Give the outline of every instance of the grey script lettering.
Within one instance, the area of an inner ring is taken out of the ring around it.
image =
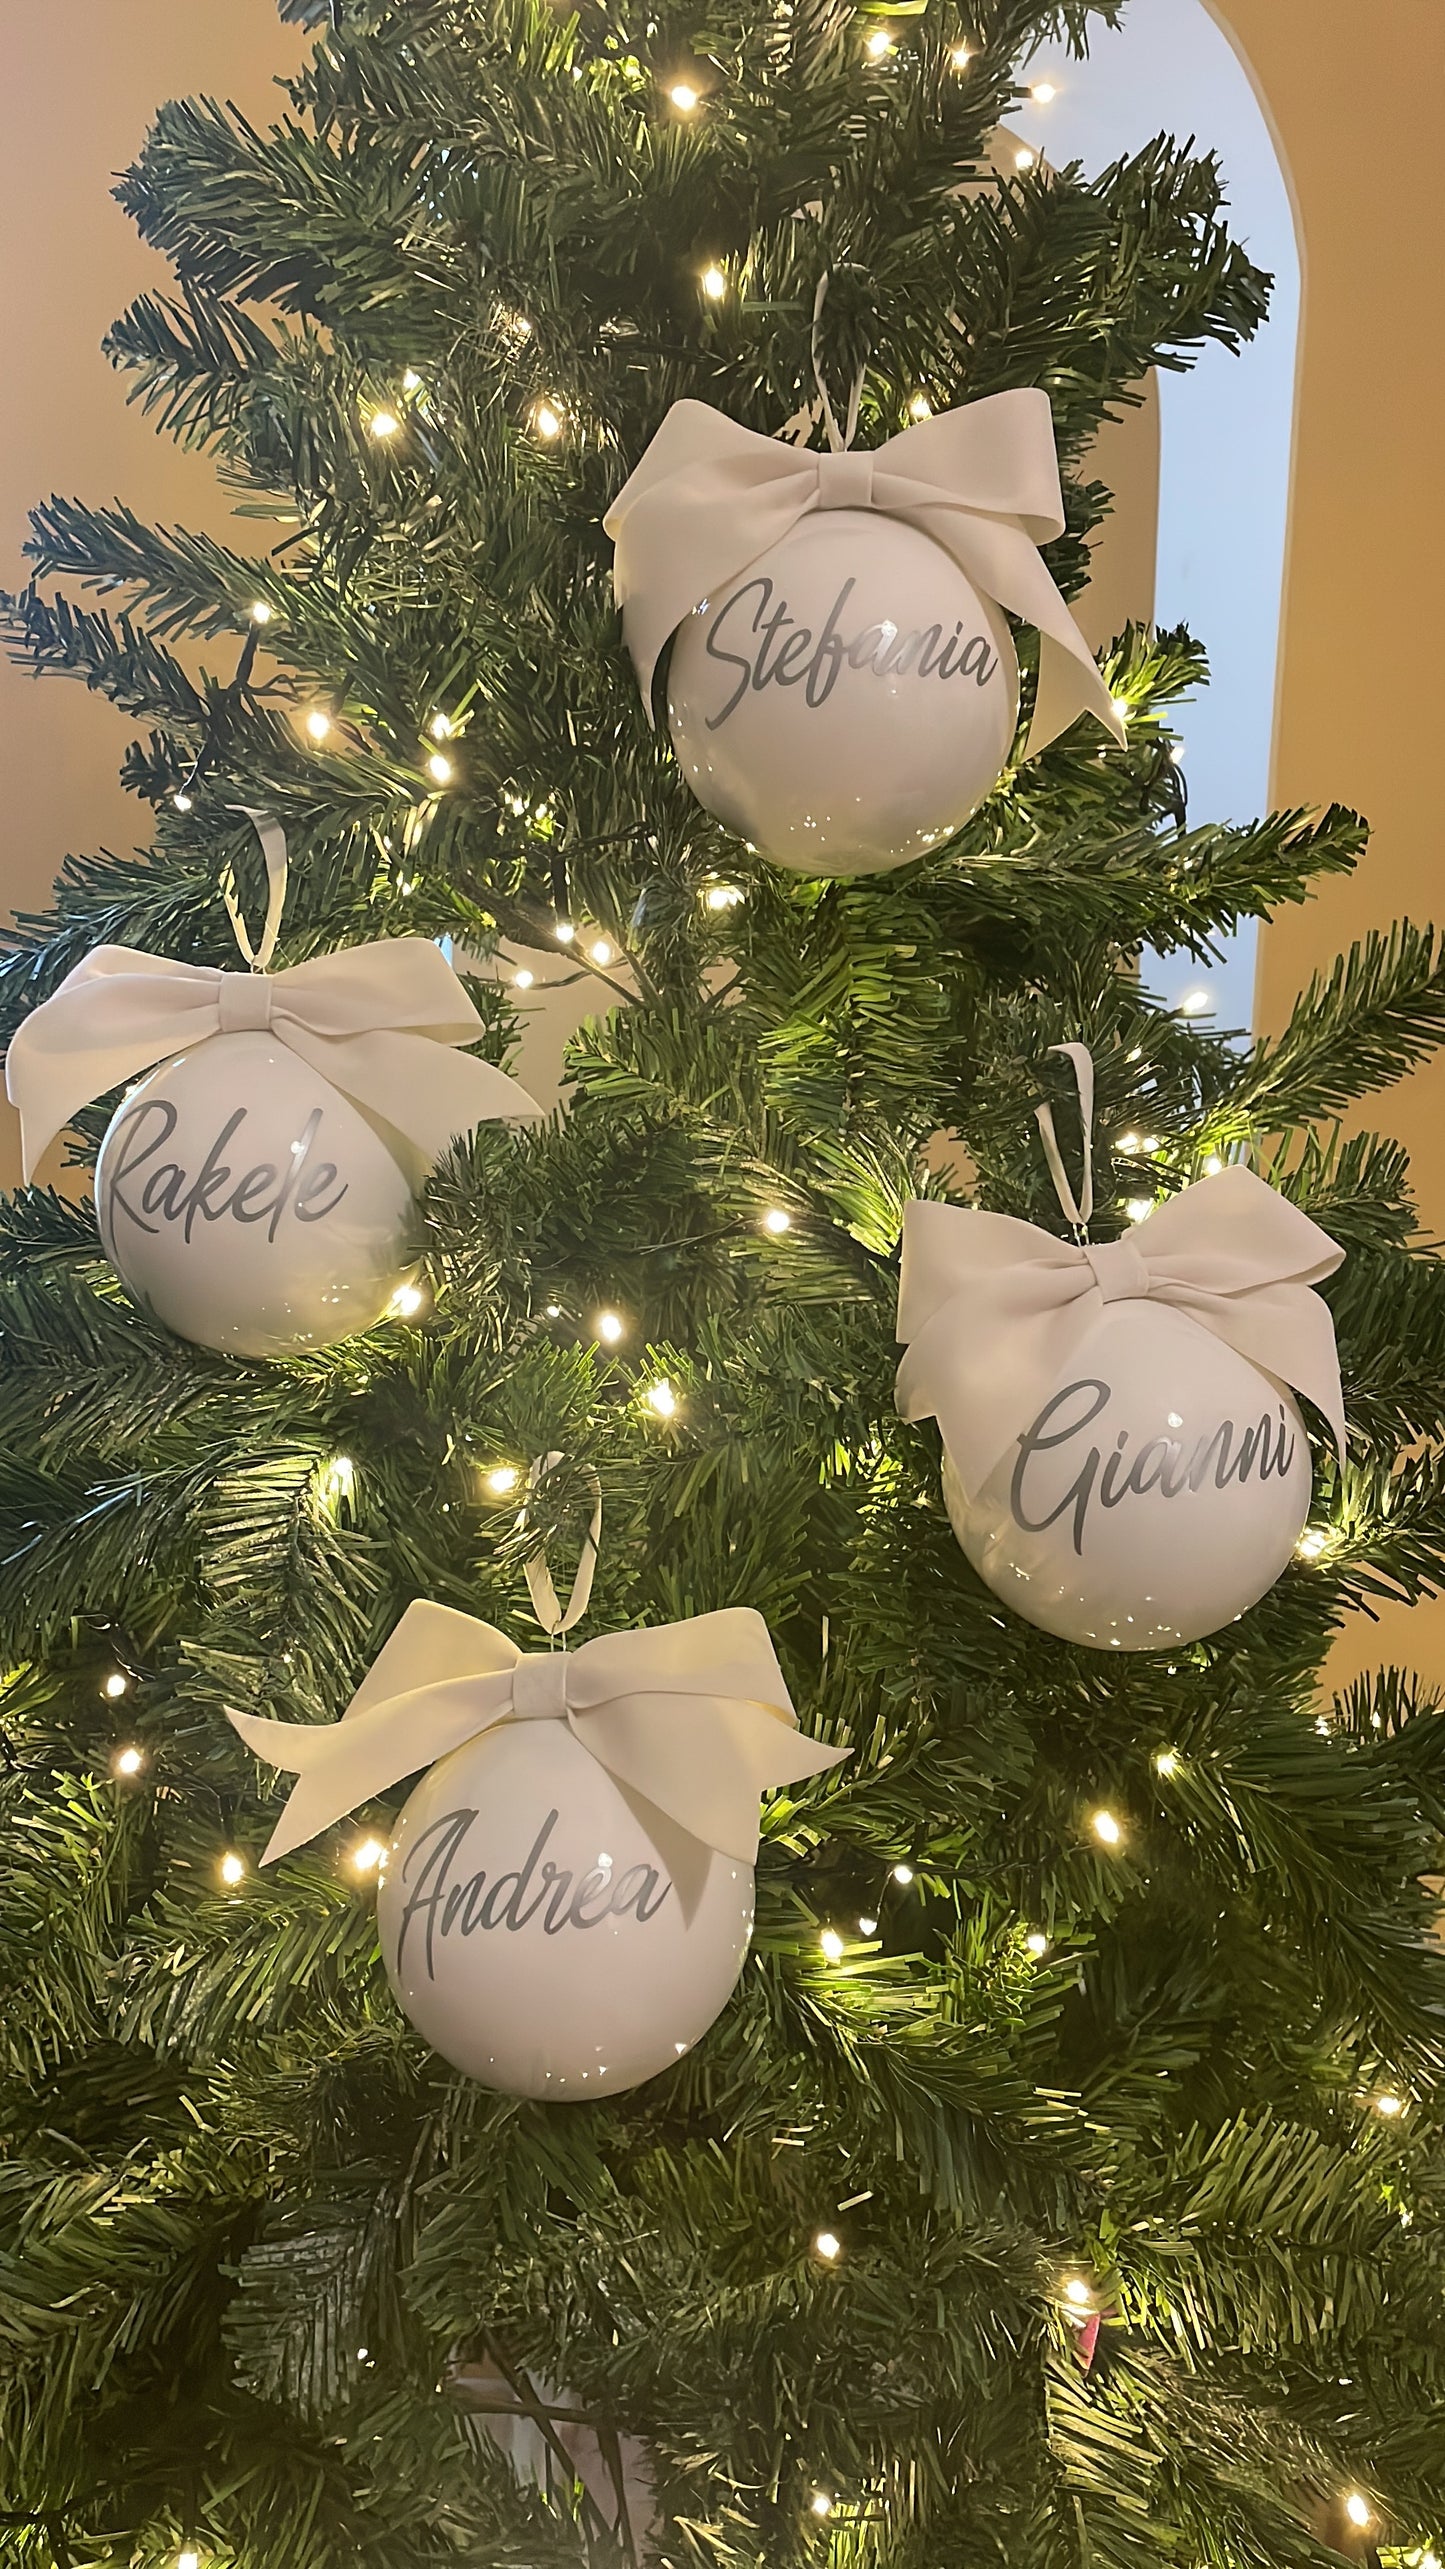
[[[585,1930],[630,1912],[644,1925],[659,1912],[672,1885],[652,1864],[634,1864],[615,1876],[611,1866],[597,1866],[575,1877],[543,1854],[560,1814],[550,1810],[521,1867],[489,1877],[483,1869],[467,1874],[461,1868],[461,1850],[478,1811],[458,1808],[424,1829],[405,1859],[401,1879],[408,1892],[398,1937],[397,1962],[400,1968],[414,1920],[422,1920],[427,1978],[435,1978],[436,1941],[499,1928],[515,1934],[539,1918],[542,1934],[554,1935],[571,1925]]]
[[[745,695],[770,686],[803,687],[805,705],[815,710],[827,702],[845,666],[881,676],[971,677],[980,689],[989,683],[1000,664],[990,636],[980,633],[965,640],[961,621],[945,639],[941,623],[903,633],[890,621],[874,621],[847,638],[840,625],[856,581],[844,582],[820,631],[794,621],[787,598],[775,595],[773,580],[762,575],[743,585],[711,621],[706,637],[706,655],[739,673],[733,691],[719,713],[708,718],[708,729],[713,732],[729,719]],[[753,601],[750,623],[746,602]]]
[[[1099,1443],[1081,1444],[1113,1399],[1112,1387],[1098,1378],[1082,1378],[1056,1393],[1020,1440],[1010,1488],[1010,1506],[1015,1523],[1026,1532],[1042,1532],[1073,1511],[1073,1551],[1082,1556],[1090,1509],[1096,1500],[1104,1510],[1156,1492],[1166,1501],[1197,1493],[1210,1481],[1217,1490],[1288,1475],[1299,1443],[1283,1406],[1242,1428],[1229,1418],[1190,1445],[1165,1437],[1152,1437],[1131,1454],[1129,1431],[1119,1430],[1107,1459]],[[1059,1493],[1059,1466],[1038,1459],[1062,1454],[1066,1486]]]
[[[267,1238],[274,1243],[284,1214],[306,1224],[326,1219],[349,1190],[332,1162],[311,1160],[324,1113],[320,1106],[311,1112],[282,1169],[267,1161],[233,1169],[225,1154],[246,1120],[247,1110],[239,1107],[218,1131],[194,1176],[176,1158],[162,1158],[179,1122],[177,1108],[164,1098],[142,1098],[118,1119],[107,1141],[98,1219],[106,1252],[115,1259],[121,1220],[152,1236],[165,1224],[180,1224],[182,1238],[189,1244],[197,1218],[211,1223],[229,1217],[243,1224],[267,1223]]]

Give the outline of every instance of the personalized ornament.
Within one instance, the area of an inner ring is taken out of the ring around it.
[[[1308,1516],[1313,1480],[1305,1424],[1288,1385],[1308,1395],[1329,1423],[1342,1454],[1345,1432],[1332,1316],[1312,1287],[1340,1264],[1344,1253],[1299,1210],[1248,1170],[1234,1166],[1183,1191],[1117,1242],[1090,1246],[1092,1063],[1083,1046],[1068,1045],[1085,1109],[1085,1184],[1078,1205],[1069,1189],[1046,1106],[1037,1114],[1073,1242],[1013,1219],[929,1201],[910,1204],[905,1215],[898,1335],[908,1349],[898,1373],[897,1404],[906,1419],[937,1418],[943,1436],[945,1504],[962,1549],[993,1591],[1032,1624],[1087,1647],[1141,1651],[1176,1647],[1220,1630],[1258,1602],[1287,1566]]]
[[[403,1282],[413,1245],[416,1196],[439,1152],[482,1119],[535,1116],[541,1109],[505,1074],[454,1049],[481,1032],[481,1020],[439,949],[420,937],[383,941],[269,972],[286,889],[285,841],[274,819],[252,813],[266,855],[269,895],[265,934],[253,954],[228,879],[226,897],[249,973],[200,968],[121,947],[102,947],[85,959],[14,1034],[7,1062],[7,1091],[21,1113],[25,1174],[78,1106],[140,1072],[151,1071],[116,1108],[97,1161],[94,1192],[102,1246],[139,1302],[181,1337],[240,1356],[267,1357],[327,1346],[375,1323]]]
[[[414,1769],[436,1760],[400,1814],[381,1873],[377,1916],[385,1966],[401,2007],[434,2050],[472,2078],[505,2092],[569,2103],[627,2090],[680,2060],[723,2010],[749,1949],[761,1788],[822,1772],[846,1755],[802,1736],[762,1617],[739,1608],[525,1656],[497,1630],[456,1611],[420,1602],[409,1608],[338,1725],[313,1729],[230,1715],[255,1753],[301,1777],[265,1853],[271,1862]],[[555,1644],[585,1610],[601,1505],[566,1616],[540,1561],[527,1571],[537,1617]]]
[[[1043,390],[1019,389],[920,422],[873,452],[850,452],[823,398],[832,452],[814,454],[754,433],[695,400],[674,405],[607,516],[625,635],[650,720],[654,671],[671,636],[666,692],[670,737],[693,792],[706,808],[774,861],[802,874],[845,876],[886,870],[925,855],[956,832],[997,783],[1015,738],[1020,673],[1004,608],[1039,629],[1041,671],[1026,756],[1035,756],[1087,709],[1121,740],[1122,724],[1086,644],[1036,547],[1064,530],[1051,407]]]

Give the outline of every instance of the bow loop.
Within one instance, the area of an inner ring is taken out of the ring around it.
[[[1122,1240],[1098,1247],[1074,1244],[1010,1218],[934,1202],[912,1202],[905,1210],[897,1335],[906,1349],[897,1378],[897,1406],[907,1419],[936,1418],[966,1494],[972,1499],[1018,1435],[1021,1420],[1035,1415],[1085,1349],[1109,1304],[1153,1298],[1184,1314],[1273,1378],[1308,1396],[1328,1422],[1343,1459],[1345,1426],[1334,1328],[1328,1307],[1311,1288],[1339,1267],[1345,1252],[1302,1212],[1253,1173],[1236,1165],[1183,1191]]]
[[[1037,548],[1065,528],[1051,408],[1043,390],[1018,388],[920,422],[870,452],[813,453],[757,434],[703,403],[686,399],[673,405],[603,522],[615,545],[614,587],[649,720],[653,677],[663,646],[701,600],[734,579],[817,509],[870,508],[917,527],[940,545],[988,599],[1038,628],[1041,639],[1039,689],[1026,754],[1034,757],[1086,710],[1122,742],[1125,731],[1092,655]]]
[[[122,947],[101,947],[83,960],[12,1036],[6,1067],[7,1093],[20,1114],[26,1180],[45,1147],[81,1105],[218,1035],[267,1030],[330,1084],[434,1158],[482,1119],[536,1117],[542,1109],[505,1073],[456,1049],[480,1035],[483,1022],[440,949],[423,938],[401,938],[322,955],[275,974],[221,972]]]
[[[505,1721],[568,1717],[576,1740],[616,1779],[709,1846],[746,1863],[757,1854],[759,1797],[764,1788],[821,1773],[848,1755],[802,1735],[764,1621],[749,1609],[728,1609],[681,1623],[601,1636],[570,1654],[524,1656],[496,1629],[452,1610],[420,1602],[409,1608],[340,1722],[327,1726],[289,1725],[231,1712],[228,1719],[257,1755],[300,1776],[265,1853],[268,1862],[303,1844],[365,1800]]]

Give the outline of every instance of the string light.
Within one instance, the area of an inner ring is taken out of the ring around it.
[[[1388,2092],[1376,2097],[1373,2101],[1375,2113],[1388,2120],[1398,2119],[1404,2112],[1404,2100],[1396,2094]]]
[[[522,968],[515,972],[512,978],[513,987],[523,991],[533,988],[535,981],[535,976],[530,969]]]
[[[1050,1947],[1049,1938],[1041,1931],[1036,1930],[1029,1933],[1025,1940],[1026,1951],[1035,1959],[1042,1959],[1048,1954]]]
[[[1051,81],[1045,80],[1032,86],[1029,94],[1033,103],[1043,106],[1052,102],[1058,94],[1056,86]]]
[[[1351,2491],[1345,2496],[1344,2508],[1346,2516],[1351,2525],[1359,2529],[1367,2528],[1372,2522],[1372,2511],[1362,2494],[1357,2491]]]
[[[515,1490],[520,1478],[519,1468],[509,1463],[492,1468],[484,1475],[484,1486],[490,1494],[498,1498],[505,1498]]]
[[[865,49],[868,55],[875,60],[882,60],[894,50],[894,40],[888,32],[880,29],[872,32],[867,38]]]
[[[172,798],[174,807],[178,812],[187,813],[193,808],[192,798],[188,795],[181,791],[177,791]]]
[[[1135,1198],[1128,1201],[1125,1208],[1127,1216],[1130,1222],[1137,1225],[1146,1221],[1152,1213],[1154,1208],[1152,1199]]]
[[[718,883],[707,887],[703,895],[706,908],[713,913],[725,912],[740,904],[744,897],[742,889],[735,885]]]
[[[550,1303],[545,1307],[546,1317],[554,1320],[561,1317],[561,1306],[555,1303]]]
[[[660,1418],[673,1418],[678,1408],[677,1396],[669,1381],[662,1379],[649,1386],[644,1395],[647,1403]]]
[[[953,47],[949,56],[951,67],[959,73],[966,69],[972,58],[971,49],[965,44],[960,43]]]
[[[667,93],[671,104],[684,114],[693,112],[700,103],[700,93],[693,84],[680,80],[671,86]]]
[[[927,396],[920,391],[913,395],[908,405],[909,415],[916,422],[921,422],[932,416],[932,406]]]
[[[599,966],[605,967],[614,961],[614,951],[608,940],[599,938],[588,947],[589,959]]]
[[[1145,1155],[1151,1157],[1160,1150],[1160,1142],[1158,1136],[1148,1136],[1143,1140],[1142,1149]]]
[[[119,1670],[114,1670],[103,1681],[101,1692],[107,1700],[118,1701],[127,1693],[130,1681],[126,1674]]]
[[[192,2547],[182,2548],[177,2557],[176,2569],[199,2569],[199,2552]]]
[[[359,1874],[366,1875],[378,1869],[387,1851],[386,1843],[373,1835],[369,1835],[357,1843],[350,1852],[348,1860],[353,1870]]]
[[[383,409],[372,414],[368,424],[372,438],[384,441],[389,439],[398,433],[401,423],[394,413]]]
[[[1163,1749],[1156,1753],[1153,1761],[1156,1773],[1163,1778],[1172,1778],[1179,1770],[1180,1760],[1177,1752],[1171,1749]]]
[[[1016,168],[1021,172],[1027,172],[1034,168],[1037,156],[1030,148],[1021,148],[1015,155]]]
[[[327,738],[332,728],[331,719],[321,708],[313,708],[305,717],[305,728],[312,741],[319,743]]]
[[[438,751],[431,755],[426,762],[428,774],[436,785],[443,786],[452,781],[454,770],[452,761]]]
[[[1130,700],[1122,696],[1116,696],[1111,699],[1113,712],[1123,724],[1127,724],[1132,717],[1134,709]]]
[[[562,433],[563,422],[559,413],[550,401],[542,399],[535,404],[531,413],[533,427],[537,435],[547,442],[556,440]]]
[[[1222,1172],[1224,1165],[1222,1157],[1218,1154],[1209,1154],[1204,1163],[1204,1174],[1208,1177],[1216,1176]]]
[[[791,1216],[785,1209],[776,1207],[768,1210],[762,1217],[762,1228],[771,1235],[779,1238],[791,1228]]]
[[[906,1887],[914,1881],[914,1869],[906,1863],[899,1863],[892,1868],[892,1879],[901,1886]]]
[[[1212,998],[1208,989],[1194,989],[1184,994],[1178,1004],[1180,1014],[1189,1017],[1210,1013],[1212,1006]]]
[[[1102,1844],[1115,1849],[1122,1843],[1123,1831],[1120,1822],[1112,1812],[1106,1809],[1101,1809],[1091,1814],[1090,1825],[1093,1833]]]
[[[700,280],[703,293],[709,300],[718,301],[724,297],[727,291],[727,279],[723,270],[715,264],[710,264],[703,272]]]
[[[1127,1156],[1136,1156],[1141,1148],[1141,1140],[1137,1132],[1131,1131],[1120,1136],[1116,1146],[1120,1153]]]
[[[247,1868],[244,1860],[236,1851],[228,1851],[221,1859],[219,1867],[220,1879],[226,1887],[235,1887],[244,1880]]]
[[[342,1453],[331,1458],[320,1475],[320,1493],[324,1503],[333,1508],[352,1497],[355,1485],[355,1467],[351,1458]]]
[[[1064,2298],[1073,2310],[1086,2314],[1092,2312],[1094,2307],[1094,2292],[1089,2283],[1076,2274],[1066,2279],[1063,2286]]]
[[[391,1314],[399,1318],[407,1319],[415,1317],[422,1310],[425,1300],[424,1291],[415,1284],[405,1283],[397,1288],[388,1307]]]
[[[1309,1527],[1301,1536],[1295,1548],[1297,1558],[1307,1562],[1318,1561],[1325,1551],[1328,1538],[1323,1530]]]
[[[866,1939],[872,1938],[877,1933],[878,1921],[876,1917],[860,1916],[857,1922],[860,1934]]]
[[[249,612],[251,621],[258,626],[264,626],[272,620],[274,611],[271,605],[262,599],[252,603]]]
[[[126,1779],[134,1778],[142,1771],[145,1763],[144,1752],[136,1745],[130,1744],[118,1749],[112,1757],[111,1770],[116,1777]]]
[[[553,932],[557,942],[563,945],[569,945],[574,941],[576,933],[574,924],[567,920],[559,920],[556,924]]]
[[[813,2493],[810,2501],[811,2513],[820,2518],[825,2518],[831,2514],[834,2502],[830,2494],[818,2488]]]
[[[439,742],[449,739],[453,736],[454,727],[449,717],[444,712],[437,712],[431,717],[428,727],[431,737]]]
[[[409,393],[415,393],[421,388],[422,378],[418,371],[410,366],[405,371],[402,378],[402,389]]]
[[[821,1950],[826,1960],[837,1963],[842,1957],[845,1949],[843,1937],[834,1928],[826,1928],[820,1932],[819,1942]]]
[[[841,2254],[841,2242],[837,2235],[828,2230],[821,2230],[813,2239],[813,2247],[816,2254],[826,2262],[835,2262]]]

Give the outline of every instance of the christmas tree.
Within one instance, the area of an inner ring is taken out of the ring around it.
[[[1126,739],[1080,719],[919,863],[850,882],[772,866],[695,802],[625,654],[602,521],[675,400],[702,401],[798,454],[854,401],[859,450],[998,392],[1047,392],[1068,516],[1046,559],[1073,598],[1109,503],[1088,451],[1148,371],[1257,329],[1268,283],[1228,235],[1221,170],[1172,141],[1098,174],[1021,167],[993,146],[1031,47],[1115,19],[1119,0],[942,0],[889,22],[828,0],[567,16],[538,0],[291,0],[317,44],[272,131],[203,101],[165,106],[120,197],[177,278],[117,323],[111,351],[163,432],[215,454],[238,495],[235,548],[59,498],[34,516],[35,585],[7,607],[12,648],[125,708],[148,849],[76,860],[3,958],[7,1035],[100,943],[234,968],[227,886],[253,924],[266,904],[252,809],[280,822],[292,863],[279,965],[394,936],[450,941],[497,1065],[515,1042],[519,951],[593,978],[597,1012],[569,1045],[565,1109],[541,1125],[485,1123],[444,1158],[425,1196],[424,1275],[383,1322],[322,1351],[252,1363],[179,1340],[124,1293],[75,1194],[27,1189],[3,1210],[4,2007],[0,2507],[10,2559],[280,2569],[517,2562],[1262,2569],[1351,2558],[1426,2564],[1445,2523],[1445,1981],[1427,1885],[1445,1836],[1445,1722],[1405,1672],[1327,1695],[1320,1667],[1350,1606],[1422,1593],[1445,1561],[1445,1291],[1417,1230],[1402,1151],[1339,1120],[1441,1039],[1445,974],[1430,935],[1405,925],[1354,950],[1269,1043],[1211,1034],[1148,997],[1139,950],[1193,954],[1355,860],[1362,828],[1340,810],[1189,828],[1169,717],[1205,669],[1191,636],[1129,630],[1102,664]],[[805,1734],[851,1756],[766,1802],[751,1957],[711,2031],[661,2076],[589,2103],[523,2100],[454,2073],[405,2021],[378,1958],[373,1871],[403,1784],[260,1871],[285,1790],[226,1715],[332,1724],[414,1600],[484,1618],[535,1651],[518,1502],[531,1461],[560,1455],[530,1506],[560,1571],[584,1552],[594,1474],[606,1506],[588,1633],[747,1606],[767,1619]],[[1245,1618],[1172,1654],[1077,1647],[1008,1612],[963,1558],[942,1504],[937,1430],[894,1407],[899,1237],[910,1198],[976,1205],[1065,1234],[1032,1112],[1047,1099],[1076,1174],[1084,1140],[1062,1044],[1087,1044],[1098,1069],[1094,1240],[1108,1248],[1214,1166],[1250,1159],[1347,1254],[1330,1282],[1350,1433],[1344,1468],[1314,1412],[1315,1506],[1298,1558]],[[115,1095],[74,1112],[78,1158],[92,1160]]]

